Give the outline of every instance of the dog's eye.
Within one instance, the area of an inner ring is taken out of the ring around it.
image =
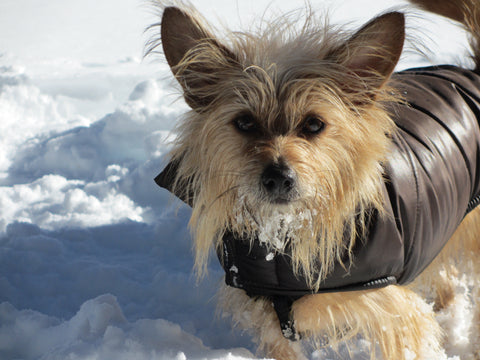
[[[307,135],[312,135],[320,133],[325,127],[325,123],[319,118],[315,116],[307,116],[303,124],[302,132]]]
[[[242,132],[251,133],[257,130],[257,124],[255,120],[252,115],[248,114],[243,114],[234,119],[234,123],[237,129],[241,131]]]

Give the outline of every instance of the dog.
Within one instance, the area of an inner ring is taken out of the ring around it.
[[[209,257],[214,249],[227,275],[219,296],[220,306],[238,326],[251,332],[263,355],[280,360],[305,359],[305,342],[318,347],[333,346],[363,337],[369,343],[372,360],[380,350],[383,359],[445,359],[450,337],[441,327],[437,316],[455,306],[460,279],[468,277],[464,293],[473,304],[466,359],[480,359],[480,296],[477,276],[480,263],[480,182],[480,0],[410,0],[418,8],[447,17],[463,25],[471,36],[472,70],[449,65],[412,69],[394,74],[405,41],[405,14],[395,11],[379,15],[353,33],[319,24],[311,12],[301,26],[286,15],[258,32],[229,34],[221,40],[190,4],[158,5],[163,13],[159,24],[160,34],[151,42],[149,53],[161,48],[191,110],[181,121],[168,164],[155,181],[193,207],[189,225],[194,237],[195,269],[203,277]]]

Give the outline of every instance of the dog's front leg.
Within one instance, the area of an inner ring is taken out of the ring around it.
[[[258,349],[264,356],[278,360],[305,360],[307,359],[303,353],[302,346],[300,341],[291,341],[285,338],[281,331],[279,321],[272,304],[268,299],[260,297],[258,298],[251,298],[242,290],[226,286],[223,286],[219,293],[219,305],[223,313],[230,316],[235,325],[249,332],[253,335],[253,340],[258,344]]]
[[[406,360],[414,357],[419,360],[441,359],[445,358],[439,344],[441,331],[430,307],[418,296],[408,289],[400,286],[392,285],[381,289],[352,292],[309,295],[305,296],[293,304],[293,310],[296,329],[303,335],[321,343],[324,339],[328,339],[329,345],[335,348],[340,342],[354,340],[360,335],[371,344],[371,360],[376,358],[375,349],[378,344],[384,359]],[[348,346],[355,345],[351,342]]]

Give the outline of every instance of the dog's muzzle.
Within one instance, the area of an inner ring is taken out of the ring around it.
[[[296,199],[298,195],[297,186],[297,176],[294,170],[282,163],[273,163],[266,167],[261,175],[261,185],[271,202],[280,204],[289,202]]]

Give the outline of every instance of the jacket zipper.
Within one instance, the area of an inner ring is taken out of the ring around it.
[[[466,215],[470,212],[480,204],[480,194],[479,194],[471,200],[468,204],[467,209],[465,215]]]

